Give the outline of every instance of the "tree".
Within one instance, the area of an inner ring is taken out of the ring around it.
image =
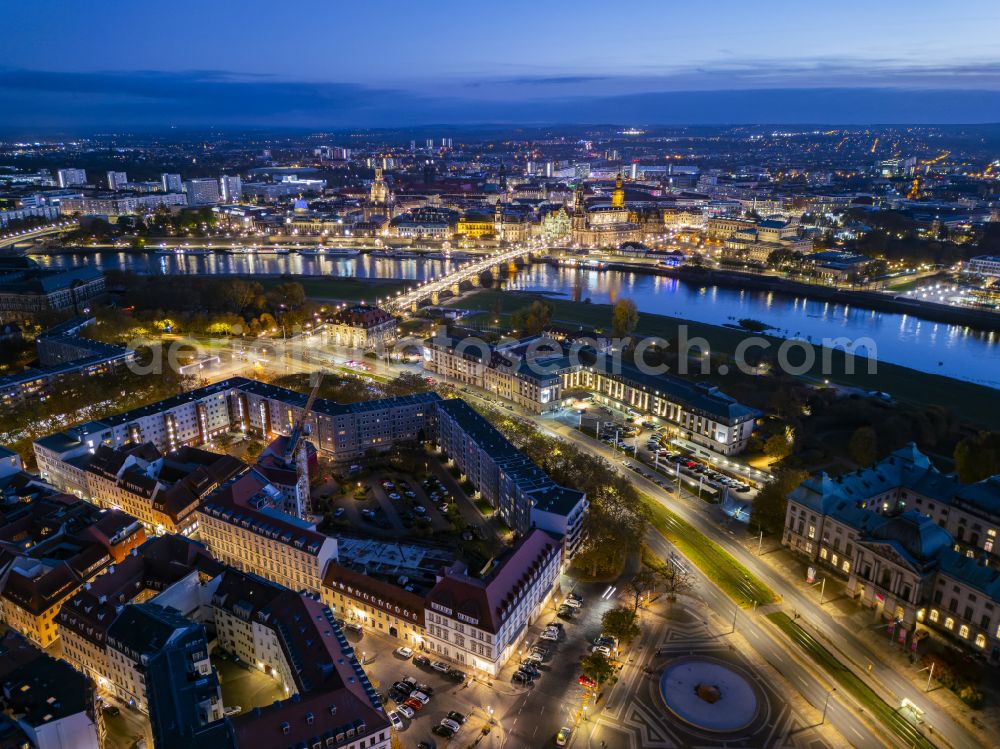
[[[655,587],[657,580],[653,571],[647,568],[642,568],[626,583],[625,589],[632,598],[632,610],[634,615],[637,612],[643,598],[649,595]]]
[[[511,328],[518,331],[527,336],[537,335],[549,324],[553,310],[552,305],[543,300],[535,300],[529,305],[516,311],[511,315],[510,322]]]
[[[975,436],[963,439],[956,446],[954,452],[955,468],[960,480],[964,483],[976,482],[1000,472],[1000,432],[982,432]]]
[[[804,471],[785,469],[776,472],[771,480],[760,492],[752,504],[751,511],[751,523],[759,529],[769,533],[781,533],[784,527],[787,508],[787,495],[805,479],[807,475]]]
[[[678,594],[690,589],[692,584],[690,570],[672,559],[658,559],[649,566],[657,582],[663,585],[670,600],[675,600]]]
[[[612,677],[614,673],[614,667],[606,656],[599,652],[593,652],[583,658],[581,662],[581,668],[584,674],[595,681],[598,688]]]
[[[877,436],[875,430],[867,425],[855,430],[849,441],[848,450],[851,458],[858,466],[867,466],[875,463],[878,455],[877,442]]]
[[[640,630],[636,621],[636,612],[628,607],[618,607],[606,611],[602,617],[602,630],[605,634],[617,638],[620,643],[626,644],[638,636]]]
[[[781,459],[787,457],[792,453],[793,446],[784,434],[774,434],[765,441],[763,446],[764,454],[773,459]]]
[[[622,338],[631,334],[635,329],[638,323],[638,311],[636,305],[631,299],[625,298],[619,298],[616,302],[612,310],[612,319],[611,324],[613,333],[615,337]]]

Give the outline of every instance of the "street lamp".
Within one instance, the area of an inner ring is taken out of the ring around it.
[[[832,694],[838,690],[834,688],[828,692],[824,706],[823,712],[822,714],[821,725],[825,723],[828,707]]]

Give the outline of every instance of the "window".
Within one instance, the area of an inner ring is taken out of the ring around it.
[[[986,638],[984,634],[980,633],[975,636],[975,645],[981,649],[985,648],[986,644]]]
[[[947,629],[952,630],[954,627],[954,619],[950,617],[946,618],[946,619],[944,624]]]
[[[960,636],[964,638],[968,638],[969,634],[969,626],[964,624],[960,626],[959,632]]]
[[[939,613],[937,609],[931,609],[929,617],[931,622],[937,623],[939,619]]]

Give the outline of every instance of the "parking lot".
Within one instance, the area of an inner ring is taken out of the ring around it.
[[[387,711],[398,711],[399,701],[390,695],[393,685],[408,678],[431,689],[428,703],[415,711],[412,719],[400,716],[403,746],[416,746],[421,740],[445,744],[445,737],[434,735],[433,730],[453,710],[467,719],[450,740],[452,746],[470,746],[485,728],[490,725],[490,740],[497,746],[520,747],[553,746],[556,733],[564,726],[573,727],[582,717],[584,704],[593,709],[593,694],[579,683],[580,661],[600,633],[602,613],[617,603],[616,595],[602,596],[615,586],[602,583],[576,585],[575,591],[584,601],[573,620],[560,619],[555,614],[566,593],[557,593],[536,622],[530,626],[518,652],[495,679],[469,672],[465,682],[458,683],[432,668],[413,662],[422,655],[433,661],[439,656],[418,651],[407,659],[395,653],[401,641],[366,628],[362,634],[346,633],[359,656],[365,658],[365,668],[386,700]],[[527,657],[535,644],[543,644],[548,651],[537,666],[538,674],[529,682],[513,679],[521,661]],[[557,641],[540,640],[540,635],[551,621],[563,625]],[[563,581],[568,594],[570,582]]]

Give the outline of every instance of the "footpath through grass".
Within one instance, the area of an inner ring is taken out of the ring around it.
[[[813,661],[825,671],[836,681],[838,688],[849,694],[861,704],[866,711],[878,720],[907,746],[928,749],[932,749],[936,745],[925,737],[919,729],[880,697],[856,675],[784,612],[775,612],[766,616],[773,623],[798,646]]]
[[[672,544],[735,601],[745,608],[751,608],[755,603],[760,606],[777,602],[779,598],[768,586],[754,576],[727,551],[663,505],[644,493],[642,497],[649,510],[651,523]]]

